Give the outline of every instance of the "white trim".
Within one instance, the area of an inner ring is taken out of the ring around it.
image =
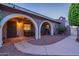
[[[1,28],[0,29],[1,31],[0,35],[1,35],[0,39],[2,40],[2,30],[5,23],[12,18],[16,16],[22,16],[27,18],[32,21],[34,25],[36,30],[35,31],[35,38],[38,39],[38,28],[37,23],[34,21],[35,20],[30,17],[26,15],[22,14],[14,13],[16,14],[11,14],[2,19],[1,23],[0,21]]]
[[[39,40],[41,37],[41,28],[44,22],[45,23],[46,22],[50,24],[51,30],[51,35],[55,34],[54,33],[53,30],[54,26],[53,28],[53,23],[49,21],[46,20],[42,22],[39,27]]]

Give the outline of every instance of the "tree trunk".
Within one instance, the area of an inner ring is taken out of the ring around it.
[[[79,27],[77,27],[77,37],[76,41],[79,42]]]

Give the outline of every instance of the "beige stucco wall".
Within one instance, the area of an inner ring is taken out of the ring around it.
[[[11,12],[4,10],[6,11],[1,11],[0,16],[2,17],[2,21],[0,23],[0,45],[1,47],[3,42],[2,41],[2,32],[3,30],[2,29],[4,25],[11,17],[18,16],[23,16],[31,20],[34,24],[36,28],[35,33],[36,33],[35,36],[36,39],[41,39],[41,35],[40,30],[42,29],[40,29],[42,24],[45,22],[46,22],[50,23],[52,31],[51,29],[51,35],[54,35],[55,28],[55,24],[58,24],[53,22],[52,22],[43,18],[38,17],[33,15],[23,14],[19,12],[18,13],[14,12],[16,13]],[[20,30],[19,28],[18,31]]]

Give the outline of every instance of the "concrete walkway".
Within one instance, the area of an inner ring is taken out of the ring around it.
[[[77,34],[76,29],[72,29],[71,34],[71,35],[64,39],[54,44],[48,45],[40,45],[42,46],[37,45],[33,45],[29,43],[26,41],[20,42],[15,44],[15,46],[18,50],[22,52],[27,53],[38,55],[79,55],[79,43],[77,42],[76,41],[76,34],[77,36],[76,32]]]

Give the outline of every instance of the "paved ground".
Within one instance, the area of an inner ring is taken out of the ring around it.
[[[28,37],[30,38],[23,36],[19,37],[17,37],[5,39],[3,39],[3,44],[8,46],[9,45],[14,44],[18,42],[24,41],[27,40],[25,41],[34,40],[34,37]]]
[[[22,42],[24,43],[24,41],[28,41],[26,43],[28,42],[34,45],[45,45],[45,44],[49,45],[47,44],[52,44],[61,40],[67,36],[65,35],[59,35],[55,36],[52,36],[54,37],[48,36],[41,37],[43,38],[40,40],[36,40],[32,37],[28,38],[29,37],[20,37],[16,38],[18,37],[14,38],[5,39],[4,44],[2,48],[0,48],[0,57],[1,55],[10,56],[28,56],[30,55],[33,56],[38,54],[25,53],[22,52],[16,49],[16,47],[14,45],[15,43]],[[37,43],[38,44],[35,43],[36,41]],[[49,38],[50,38],[50,39],[49,40]],[[41,43],[42,43],[43,44],[41,44]]]
[[[0,56],[28,56],[33,55],[28,53],[24,53],[22,52],[17,50],[14,45],[9,45],[11,46],[4,46],[1,48],[0,49]]]
[[[62,40],[68,36],[69,35],[64,34],[61,34],[52,36],[48,35],[42,36],[42,38],[38,40],[34,40],[36,39],[33,37],[26,37],[24,36],[12,38],[4,39],[3,41],[5,46],[6,44],[7,46],[13,44],[24,41],[26,41],[31,44],[36,45],[49,45],[57,42],[61,40]]]
[[[45,36],[47,35],[43,36],[42,37],[42,38],[38,40],[33,39],[26,41],[29,43],[33,45],[48,45],[53,44],[57,42],[62,40],[68,36],[69,35],[63,34],[59,35],[57,35],[51,36],[49,35]]]
[[[33,45],[29,43],[26,41],[20,42],[15,44],[16,48],[20,51],[26,53],[34,54],[39,55],[79,55],[79,43],[77,42],[76,41],[76,30],[74,29],[72,29],[72,30],[71,34],[72,32],[71,36],[69,36],[66,38],[54,44],[48,45],[43,45],[37,46],[39,45]]]
[[[79,43],[77,42],[76,41],[76,30],[72,29],[72,30],[71,34],[72,32],[71,36],[69,36],[66,38],[56,43],[48,45],[39,45],[31,44],[28,42],[27,41],[27,40],[17,43],[14,45],[13,44],[9,46],[4,46],[1,48],[0,49],[0,55],[4,56],[2,55],[9,56],[27,56],[31,55],[29,56],[38,55],[79,55]]]

